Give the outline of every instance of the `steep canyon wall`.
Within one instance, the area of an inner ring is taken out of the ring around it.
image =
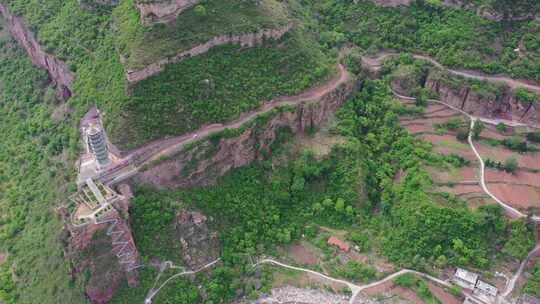
[[[5,19],[7,27],[8,27],[11,34],[26,51],[31,59],[34,65],[47,70],[49,75],[53,82],[57,85],[61,92],[63,99],[68,99],[71,95],[72,86],[75,76],[69,69],[67,64],[59,60],[52,55],[45,52],[33,34],[24,24],[21,18],[13,15],[4,3],[0,2],[0,11]]]
[[[139,10],[141,23],[144,25],[151,25],[157,23],[167,23],[172,22],[184,11],[202,1],[200,0],[162,0],[160,1],[150,1],[152,2],[144,1],[146,2],[139,1],[136,5]]]
[[[509,88],[503,87],[498,95],[483,96],[475,92],[471,87],[466,85],[459,88],[455,88],[447,84],[436,77],[429,75],[425,84],[426,88],[438,94],[440,100],[473,115],[488,118],[499,118],[526,123],[533,125],[540,125],[540,106],[538,103],[526,104],[520,102],[516,99],[515,92]]]
[[[126,73],[126,78],[131,84],[142,80],[159,73],[164,70],[166,65],[180,62],[188,58],[200,55],[206,53],[212,48],[227,44],[237,44],[244,47],[253,47],[257,45],[261,45],[266,39],[271,39],[278,40],[293,27],[291,23],[283,27],[274,29],[266,29],[255,33],[251,33],[236,35],[223,35],[215,37],[204,43],[182,52],[173,57],[163,59],[159,61],[149,65],[142,69],[138,70],[128,70]]]
[[[183,188],[193,186],[209,185],[213,183],[231,169],[247,165],[260,158],[264,150],[268,151],[271,146],[276,140],[279,132],[285,128],[290,130],[294,135],[313,128],[318,128],[327,120],[355,89],[355,83],[348,82],[332,92],[325,95],[318,101],[300,103],[291,111],[287,110],[281,111],[271,118],[262,126],[255,125],[243,131],[239,136],[231,138],[222,138],[217,141],[207,140],[188,151],[184,151],[156,166],[139,173],[135,178],[136,183],[150,185],[159,188]]]

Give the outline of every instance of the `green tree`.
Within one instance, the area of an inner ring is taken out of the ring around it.
[[[476,121],[472,130],[473,139],[478,140],[481,133],[484,129],[485,127],[484,123],[480,121]]]
[[[509,173],[515,173],[519,166],[517,159],[513,157],[512,157],[508,159],[507,159],[504,164],[504,170]]]

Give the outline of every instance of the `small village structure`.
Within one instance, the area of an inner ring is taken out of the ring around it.
[[[498,289],[494,286],[486,282],[479,279],[479,274],[460,268],[457,268],[454,274],[453,282],[460,286],[467,289],[472,290],[473,294],[476,298],[471,297],[467,297],[464,302],[466,304],[475,304],[485,302],[489,303],[493,303],[496,299],[498,293]]]
[[[109,187],[98,181],[95,181],[91,179],[87,179],[85,183],[80,187],[78,192],[72,195],[69,199],[75,204],[76,209],[72,216],[72,224],[76,226],[84,225],[90,223],[97,223],[98,220],[110,212],[113,208],[112,204],[122,198],[122,197]]]
[[[454,282],[461,287],[473,290],[475,287],[479,277],[479,275],[461,268],[457,268],[454,275]]]
[[[350,245],[334,236],[332,236],[327,240],[328,245],[333,246],[334,246],[345,252],[349,252],[350,250]]]

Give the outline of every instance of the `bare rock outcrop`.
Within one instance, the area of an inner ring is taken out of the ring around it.
[[[109,303],[125,279],[131,287],[138,285],[138,273],[136,269],[141,259],[135,244],[128,221],[129,215],[128,211],[130,203],[131,191],[128,185],[120,185],[119,189],[125,199],[118,201],[112,211],[100,220],[100,224],[91,224],[81,227],[67,226],[63,233],[66,250],[66,256],[72,260],[73,264],[72,272],[74,276],[90,274],[89,279],[85,287],[86,294],[92,303]]]
[[[140,12],[140,20],[143,25],[150,25],[158,23],[168,23],[173,21],[184,11],[202,1],[200,0],[155,0],[151,1],[145,0],[147,1],[139,1],[136,5]]]
[[[515,92],[508,88],[502,88],[500,94],[493,94],[481,96],[468,86],[464,86],[457,88],[451,87],[430,74],[426,82],[425,87],[439,95],[440,100],[473,115],[489,118],[499,118],[538,125],[540,122],[540,107],[534,103],[530,105],[525,105],[519,102],[515,96]]]
[[[21,19],[11,13],[6,5],[0,2],[0,11],[6,20],[7,27],[8,27],[11,34],[26,51],[30,57],[34,65],[47,70],[49,75],[52,80],[58,87],[64,100],[68,99],[71,95],[72,86],[75,76],[69,69],[66,63],[59,60],[52,55],[45,52],[31,31],[26,27]]]
[[[380,6],[385,7],[389,7],[406,6],[410,5],[412,2],[412,0],[372,0],[374,3]]]
[[[223,35],[215,37],[209,41],[182,52],[173,57],[163,59],[159,61],[149,65],[142,69],[138,70],[127,70],[126,75],[128,82],[133,83],[137,82],[159,73],[164,69],[166,65],[180,62],[188,58],[203,54],[207,52],[212,48],[227,44],[237,44],[243,47],[253,47],[257,45],[261,45],[265,40],[270,39],[278,40],[292,28],[292,24],[287,24],[289,25],[274,29],[267,29],[254,33],[250,33],[235,35]]]
[[[184,211],[176,217],[174,226],[178,237],[182,246],[182,253],[184,261],[192,269],[199,269],[220,257],[220,245],[217,233],[209,230],[207,222],[208,222],[208,218],[200,212],[194,212]]]
[[[183,151],[174,157],[154,167],[141,172],[135,177],[135,182],[151,185],[160,188],[182,188],[200,185],[208,185],[214,183],[218,177],[222,176],[231,169],[244,166],[261,157],[263,151],[271,151],[271,146],[275,141],[280,130],[289,129],[293,134],[305,132],[310,129],[320,127],[336,110],[354,90],[355,84],[351,82],[347,82],[318,100],[313,102],[305,102],[298,104],[293,111],[286,110],[280,111],[262,125],[248,127],[239,136],[231,138],[222,138],[218,140],[207,140],[187,151]]]

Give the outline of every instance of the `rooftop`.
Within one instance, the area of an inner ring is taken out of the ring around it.
[[[348,252],[350,249],[350,245],[334,236],[331,236],[328,240],[328,244],[332,246],[336,246],[337,247],[341,250],[345,252]]]
[[[471,272],[461,268],[457,268],[455,273],[454,275],[455,277],[470,283],[475,285],[478,279],[479,275],[473,272]]]

